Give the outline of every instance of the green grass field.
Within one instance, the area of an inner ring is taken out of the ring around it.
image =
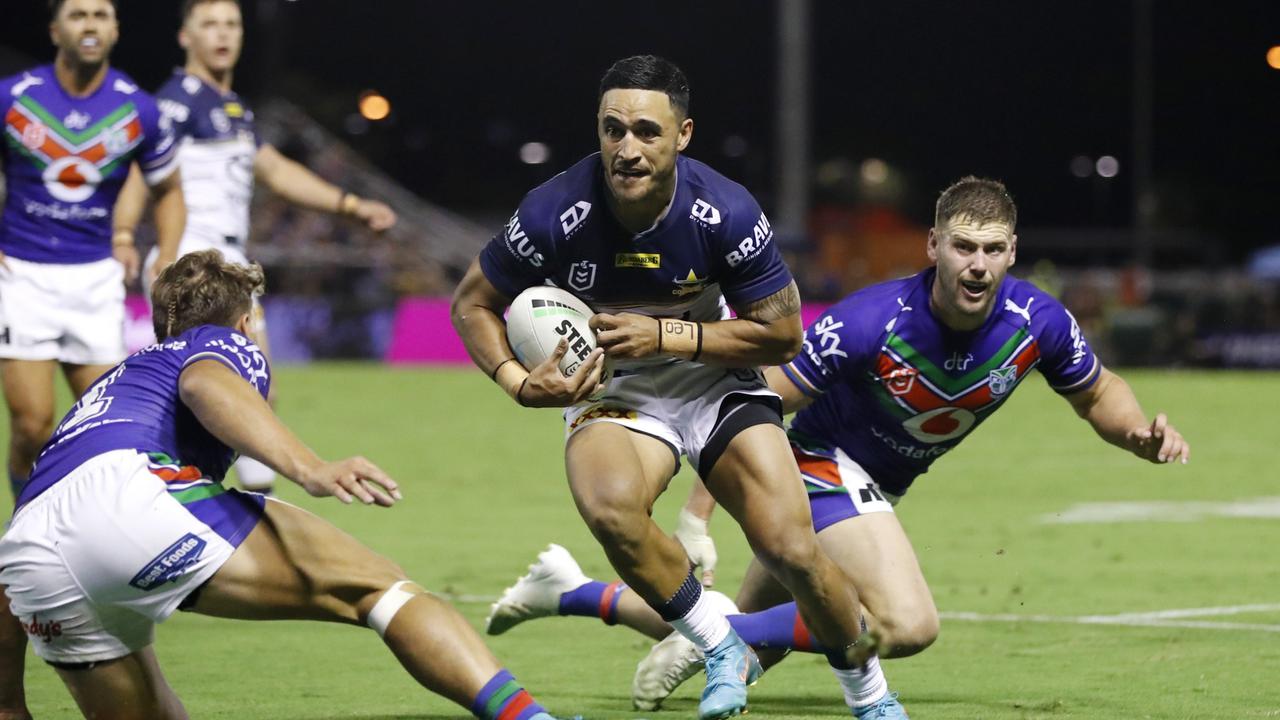
[[[1153,467],[1102,443],[1040,379],[1034,379],[962,447],[940,460],[899,508],[944,617],[941,639],[923,655],[884,663],[891,686],[916,720],[1068,718],[1280,718],[1280,474],[1266,453],[1280,446],[1275,415],[1280,376],[1270,374],[1132,372],[1126,373],[1148,411],[1165,410],[1193,444],[1193,462],[1187,467]],[[330,458],[358,452],[374,459],[402,483],[406,500],[389,510],[312,500],[290,486],[280,495],[314,510],[400,562],[422,585],[457,597],[460,610],[479,628],[488,604],[552,540],[570,548],[590,575],[610,579],[609,568],[572,507],[563,478],[561,424],[556,411],[517,409],[477,371],[392,369],[371,365],[316,365],[279,371],[280,413],[311,445]],[[195,718],[455,718],[466,713],[416,687],[369,630],[296,623],[238,623],[179,614],[158,629],[157,650],[169,678]],[[597,718],[692,717],[701,682],[691,680],[657,714],[630,711],[630,677],[650,643],[629,631],[581,618],[552,618],[523,625],[489,644],[533,694],[555,711]],[[819,656],[796,655],[766,675],[751,694],[753,718],[847,718],[835,681]],[[71,700],[50,669],[29,656],[27,682],[30,706],[38,719],[77,717]],[[1045,523],[1100,512],[1077,504],[1164,501],[1153,513],[1180,513],[1181,521]],[[748,557],[744,541],[726,516],[712,523],[722,559],[717,586],[732,595]],[[689,484],[685,471],[656,510],[658,520],[670,528]],[[1166,616],[1151,615],[1165,610],[1212,609]]]

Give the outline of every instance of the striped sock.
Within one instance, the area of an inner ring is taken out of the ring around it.
[[[597,617],[610,626],[616,624],[616,614],[619,598],[627,586],[619,580],[609,583],[592,581],[561,595],[558,611],[560,615],[592,617]]]
[[[821,646],[808,630],[793,601],[760,612],[728,616],[729,623],[743,640],[750,646],[763,648],[788,648],[802,652],[825,653]]]
[[[483,686],[470,708],[475,716],[484,720],[526,720],[536,714],[547,711],[535,701],[530,694],[519,685],[509,671],[502,669]]]

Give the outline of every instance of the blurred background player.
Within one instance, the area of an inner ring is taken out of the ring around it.
[[[234,71],[242,49],[244,31],[239,0],[183,0],[178,41],[186,54],[185,64],[156,93],[162,111],[171,119],[178,141],[178,162],[182,170],[182,187],[187,205],[187,223],[178,250],[179,255],[201,249],[216,248],[230,261],[248,264],[245,249],[248,238],[250,204],[255,176],[277,194],[298,206],[352,217],[376,232],[393,227],[397,216],[386,204],[344,192],[260,140],[255,129],[253,112],[232,88]],[[126,186],[116,207],[116,236],[132,238],[146,199],[141,179],[135,175]],[[276,474],[256,460],[243,456],[234,466],[240,482],[247,489],[270,493]],[[166,262],[157,249],[147,255],[143,278],[145,287]],[[264,352],[269,352],[261,307],[252,312]]]
[[[171,259],[182,231],[184,213],[172,131],[153,99],[124,74],[110,66],[109,59],[119,34],[114,0],[51,0],[49,33],[57,52],[53,64],[33,68],[0,82],[6,139],[0,151],[4,166],[7,194],[0,231],[0,370],[10,421],[8,473],[15,496],[25,481],[37,452],[50,434],[54,417],[54,373],[59,363],[75,397],[81,395],[102,372],[124,357],[125,283],[138,273],[138,256],[131,237],[111,237],[111,210],[133,162],[140,164],[138,191],[145,195],[148,186],[153,197],[160,251]]]
[[[32,638],[37,655],[54,667],[86,718],[174,719],[187,717],[181,702],[163,677],[153,649],[154,626],[180,609],[221,617],[258,620],[305,619],[367,625],[376,631],[416,681],[488,720],[546,720],[550,717],[496,660],[464,618],[444,602],[408,580],[399,567],[324,520],[285,502],[222,487],[221,481],[237,452],[253,455],[315,496],[389,507],[401,497],[396,482],[362,456],[326,463],[281,423],[266,403],[271,369],[252,336],[250,312],[264,280],[260,266],[225,262],[215,249],[185,255],[156,280],[153,296],[157,343],[133,355],[101,377],[64,418],[40,456],[0,544],[0,582],[12,611]],[[22,642],[2,647],[6,675],[25,649]]]
[[[781,395],[786,413],[798,411],[788,435],[804,481],[819,542],[856,586],[882,657],[904,657],[920,652],[935,640],[939,627],[937,611],[913,549],[892,509],[915,479],[998,409],[1034,367],[1105,440],[1153,463],[1187,462],[1190,447],[1162,413],[1149,420],[1125,381],[1101,366],[1069,312],[1046,292],[1006,274],[1016,259],[1016,206],[1001,183],[967,176],[945,190],[938,201],[926,251],[935,267],[905,279],[879,284],[847,296],[807,329],[803,352],[791,363],[765,371],[770,387]],[[532,616],[562,614],[602,617],[575,600],[604,585],[585,577],[566,550],[555,545],[492,607],[488,631],[497,634]],[[740,637],[760,650],[767,665],[780,659],[784,650],[821,652],[784,590],[757,559],[749,568],[736,602],[745,613],[728,617]],[[697,648],[673,632],[639,666],[632,693],[638,707],[653,709],[697,668]],[[882,698],[892,697],[873,658],[860,693],[845,695],[857,717],[900,717]],[[624,624],[656,638],[668,632],[656,614],[619,589],[608,622]],[[684,512],[704,519],[715,503],[697,483]]]
[[[746,189],[682,153],[692,137],[688,82],[676,65],[656,56],[635,56],[616,61],[599,85],[597,128],[600,149],[528,194],[506,227],[474,260],[454,295],[454,323],[475,363],[522,406],[565,406],[567,475],[576,506],[618,573],[648,605],[706,653],[707,682],[698,710],[703,719],[742,713],[759,667],[754,656],[703,591],[680,544],[657,528],[648,511],[687,455],[714,495],[736,519],[770,571],[793,592],[816,634],[824,639],[832,665],[846,672],[865,659],[856,593],[816,544],[799,477],[782,431],[779,398],[766,387],[757,365],[786,363],[799,350],[803,337],[798,290],[776,247],[768,221]],[[516,361],[503,333],[503,311],[520,291],[548,280],[571,291],[599,312],[590,319],[600,345],[569,378],[556,367],[566,348],[564,342],[543,365],[526,370]],[[618,365],[601,401],[582,403],[597,386],[604,351]],[[728,320],[726,302],[738,316]]]

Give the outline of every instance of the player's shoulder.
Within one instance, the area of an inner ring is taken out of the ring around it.
[[[129,98],[154,101],[153,96],[145,91],[141,87],[131,76],[115,67],[110,67],[104,80],[104,84],[111,93]]]
[[[205,84],[198,78],[180,69],[175,69],[168,79],[155,91],[156,98],[170,100],[188,105],[201,95]]]
[[[718,226],[732,228],[736,231],[744,226],[749,228],[760,220],[762,213],[758,202],[745,186],[727,177],[705,163],[680,154],[677,161],[679,180],[693,197],[692,206],[689,210],[691,216],[713,230]]]
[[[1040,330],[1048,326],[1055,326],[1062,322],[1071,322],[1069,313],[1060,301],[1052,295],[1029,281],[1010,276],[1005,278],[1005,286],[1002,290],[1002,297],[994,311],[1001,313],[1002,320],[1011,324],[1030,327],[1033,331]]]
[[[43,65],[23,70],[3,78],[0,82],[0,101],[8,103],[30,91],[47,87],[56,81],[53,71],[52,65]]]
[[[543,240],[566,235],[584,222],[596,208],[596,186],[599,181],[600,167],[600,153],[593,153],[529,191],[521,202],[518,212],[518,220],[524,231],[536,239]]]

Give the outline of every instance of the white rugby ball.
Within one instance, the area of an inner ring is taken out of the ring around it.
[[[506,323],[507,339],[518,361],[527,369],[531,370],[549,357],[561,339],[567,340],[569,346],[558,367],[565,376],[573,374],[597,344],[595,334],[588,324],[593,312],[583,301],[565,290],[551,286],[534,286],[523,291],[511,302]],[[606,361],[604,375],[600,383],[607,383],[612,373],[611,363]]]

